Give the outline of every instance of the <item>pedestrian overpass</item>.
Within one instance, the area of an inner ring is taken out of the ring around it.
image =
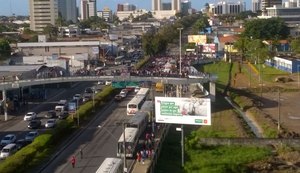
[[[204,75],[200,76],[190,76],[189,78],[167,77],[159,77],[135,76],[131,76],[127,75],[129,76],[86,76],[64,77],[49,78],[37,79],[33,79],[19,80],[3,82],[0,83],[0,89],[2,92],[3,99],[2,104],[6,105],[6,91],[9,90],[17,89],[36,85],[53,84],[57,83],[74,82],[100,81],[101,80],[109,80],[117,82],[127,81],[136,82],[148,81],[155,82],[161,82],[165,84],[169,84],[180,85],[195,83],[203,83],[212,82],[212,83],[214,87],[214,81],[216,81],[217,77],[215,76]],[[4,111],[5,121],[7,121],[7,109],[4,105]]]

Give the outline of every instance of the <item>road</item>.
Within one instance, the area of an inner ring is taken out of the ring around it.
[[[61,150],[56,153],[56,157],[47,165],[42,169],[41,173],[61,173],[70,172],[74,173],[85,172],[95,172],[107,156],[108,157],[116,157],[117,147],[117,141],[121,135],[123,130],[121,125],[117,125],[117,122],[128,121],[130,117],[126,115],[126,107],[127,103],[133,96],[132,94],[126,98],[126,99],[119,103],[113,101],[107,105],[103,111],[98,112],[94,119],[83,129],[71,139],[69,143],[64,146]],[[75,168],[72,168],[70,161],[71,155],[76,155],[77,161]],[[80,148],[83,152],[83,159],[80,158]],[[128,165],[132,164],[132,160],[128,160]],[[101,124],[101,128],[97,127]]]
[[[37,113],[38,114],[38,118],[36,118],[42,120],[42,126],[45,124],[46,120],[44,117],[45,113],[49,110],[54,110],[54,108],[56,104],[59,100],[64,99],[70,100],[73,96],[74,94],[79,93],[83,93],[84,89],[93,85],[95,83],[89,82],[85,82],[81,83],[78,83],[77,85],[70,89],[71,88],[63,89],[58,89],[57,92],[53,93],[52,97],[47,100],[46,102],[41,102],[43,103],[37,102],[38,103],[33,102],[27,107],[30,108],[26,111],[32,111]],[[13,119],[5,122],[1,122],[0,125],[0,139],[6,135],[11,133],[17,135],[17,139],[23,139],[28,131],[31,131],[27,128],[28,122],[23,120],[24,116],[25,115],[18,115]],[[37,131],[42,132],[46,129],[42,127]]]

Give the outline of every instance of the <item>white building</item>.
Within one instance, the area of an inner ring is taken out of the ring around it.
[[[175,14],[181,12],[181,0],[172,0],[171,3],[171,10],[163,10],[162,0],[152,0],[152,13],[154,17],[155,18],[160,19],[169,18],[173,16],[175,16]]]
[[[80,10],[81,12],[81,20],[84,20],[94,16],[96,16],[96,0],[81,0]]]
[[[218,3],[211,6],[213,14],[217,15],[230,14],[237,14],[241,12],[245,11],[245,7],[244,2],[239,1],[237,2],[232,2],[220,1],[222,2],[218,2]]]
[[[254,12],[254,13],[261,10],[261,0],[252,0],[252,12]]]
[[[97,16],[104,19],[106,21],[112,21],[113,17],[112,10],[111,10],[107,7],[106,7],[101,11],[97,11]]]
[[[264,16],[257,16],[260,18],[276,18],[278,17],[283,19],[286,23],[291,24],[300,24],[300,7],[295,7],[287,8],[280,6],[273,5],[275,6],[266,8],[266,15]]]
[[[77,11],[76,0],[58,0],[58,11],[61,15],[64,20],[67,21],[72,21],[74,23],[78,22],[77,21]]]
[[[57,0],[42,0],[44,1],[36,0],[29,0],[30,20],[30,29],[34,31],[41,32],[42,32],[45,27],[50,24],[53,25],[55,25],[55,21],[58,17],[58,7]]]
[[[132,15],[134,18],[135,18],[144,14],[148,13],[148,11],[144,9],[140,9],[142,10],[128,11],[118,11],[117,10],[116,15],[121,21],[127,18]]]

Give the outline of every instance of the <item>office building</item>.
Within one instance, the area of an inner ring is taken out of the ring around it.
[[[274,7],[272,6],[277,5],[282,6],[282,0],[262,0],[261,3],[261,9],[263,13],[261,14],[266,15],[266,8],[270,7]]]
[[[58,0],[58,11],[60,16],[61,14],[61,16],[64,20],[68,22],[69,21],[73,21],[71,22],[76,23],[77,21],[77,11],[76,0]]]
[[[191,1],[187,0],[182,2],[181,3],[181,12],[186,15],[189,14],[192,8],[191,7]]]
[[[42,32],[44,28],[48,25],[55,25],[55,21],[58,17],[58,7],[57,0],[42,0],[44,1],[36,0],[29,0],[30,21],[30,29],[34,31],[41,32]]]
[[[84,20],[94,16],[96,16],[96,0],[81,0],[81,6],[80,4],[81,14],[81,20]]]
[[[171,10],[168,3],[168,6],[167,3],[162,3],[162,0],[152,0],[152,10],[154,18],[160,19],[169,18],[176,15],[177,13],[181,12],[181,0],[171,0]]]
[[[261,10],[261,0],[252,0],[252,12],[256,13],[256,12]]]
[[[217,15],[232,14],[237,14],[246,10],[245,9],[244,3],[239,1],[234,3],[232,2],[221,1],[216,4],[212,5],[212,10],[213,14]]]
[[[124,4],[123,5],[123,10],[126,11],[132,11],[136,10],[136,6],[132,4],[126,3]]]
[[[105,7],[102,11],[98,11],[97,14],[97,16],[102,18],[106,21],[112,21],[113,17],[112,13],[112,9],[111,11],[108,7]]]

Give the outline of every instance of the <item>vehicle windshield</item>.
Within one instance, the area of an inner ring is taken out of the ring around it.
[[[136,105],[132,104],[128,105],[128,108],[136,108]]]
[[[4,137],[4,140],[10,140],[11,137]]]
[[[2,152],[5,153],[9,153],[10,150],[8,149],[4,149],[6,148],[2,149]]]

